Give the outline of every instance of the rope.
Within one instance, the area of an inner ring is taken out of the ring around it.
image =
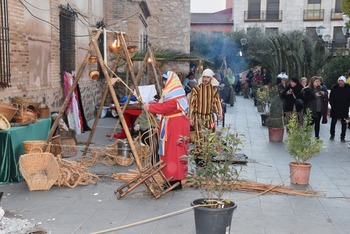
[[[138,225],[153,221],[154,221],[168,217],[182,213],[189,211],[195,208],[195,207],[204,206],[209,206],[207,205],[196,205],[191,207],[190,207],[176,211],[163,215],[154,217],[149,219],[144,220],[129,224],[117,227],[104,230],[90,233],[93,234],[98,234],[105,233],[122,229]]]

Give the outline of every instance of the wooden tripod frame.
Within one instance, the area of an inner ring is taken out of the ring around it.
[[[98,122],[99,117],[102,111],[103,104],[109,91],[119,117],[119,120],[125,132],[127,139],[136,162],[137,168],[140,173],[135,179],[139,182],[130,187],[128,182],[115,191],[119,193],[119,199],[123,197],[139,185],[143,183],[149,188],[155,198],[158,198],[171,190],[178,185],[178,183],[170,187],[169,181],[171,178],[168,180],[160,170],[165,167],[165,162],[160,162],[148,168],[143,168],[133,140],[123,114],[126,106],[129,103],[132,93],[130,93],[122,111],[114,89],[113,84],[120,78],[116,77],[113,77],[113,72],[117,67],[121,55],[118,55],[111,70],[111,74],[108,73],[107,68],[98,45],[97,41],[103,29],[95,29],[89,28],[89,33],[91,40],[87,54],[77,73],[76,77],[54,122],[48,136],[46,143],[43,147],[43,153],[51,140],[61,118],[80,79],[84,69],[93,51],[95,51],[99,63],[106,79],[106,86],[104,90],[101,102],[91,131],[83,153],[85,156]],[[153,70],[155,71],[156,81],[156,87],[159,93],[161,89],[159,82],[159,77],[156,72],[155,63],[155,58],[151,47],[149,44],[149,49],[142,63],[142,67],[136,78],[133,72],[133,65],[123,34],[120,33],[118,36],[121,42],[122,49],[125,55],[125,59],[127,63],[129,72],[134,86],[131,90],[135,90],[140,102],[142,103],[141,96],[138,88],[138,84],[141,78],[143,72],[147,65],[147,59],[151,57]],[[156,177],[161,178],[161,182],[156,182]],[[122,190],[126,187],[128,188],[126,191]],[[164,189],[162,185],[166,185]]]

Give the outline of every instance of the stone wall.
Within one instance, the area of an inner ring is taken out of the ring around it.
[[[171,49],[181,50],[187,53],[191,52],[190,51],[190,6],[190,0],[162,1],[164,0],[153,0],[147,2],[151,12],[151,16],[148,22],[149,25],[148,30],[149,42],[151,42],[154,47],[170,48]]]
[[[48,1],[43,1],[38,8],[32,7],[25,2],[24,3],[28,9],[23,6],[20,1],[8,1],[9,24],[10,30],[10,50],[11,88],[0,89],[0,101],[10,103],[12,97],[26,97],[31,99],[35,102],[41,102],[44,96],[51,111],[59,111],[64,101],[63,94],[63,87],[62,78],[60,74],[60,53],[59,20],[60,4],[66,5],[66,1],[52,0]],[[89,69],[87,65],[79,82],[81,90],[84,108],[88,119],[93,118],[94,110],[94,106],[100,101],[102,81],[94,82],[88,77]],[[93,20],[89,21],[92,25],[103,18],[103,7],[92,7],[93,4],[100,3],[104,1],[88,0],[89,9],[85,4],[80,1],[71,1],[70,6],[84,15],[90,15]],[[89,44],[89,37],[76,37],[76,50],[77,54],[76,67],[76,72],[80,67],[82,62],[86,55]],[[76,35],[88,35],[87,26],[79,21],[76,31]],[[28,3],[37,6],[37,1],[33,0],[29,0]],[[39,20],[31,15],[33,14],[42,20]]]
[[[126,33],[125,38],[128,44],[134,44],[142,51],[146,35],[153,46],[190,52],[190,0],[183,0],[167,1],[157,0],[147,1],[150,17],[146,16],[140,7],[141,0],[89,0],[85,1],[77,0],[57,0],[41,1],[39,7],[37,0],[29,0],[25,1],[8,1],[10,36],[11,88],[0,88],[0,101],[9,103],[12,97],[27,97],[36,102],[41,102],[44,96],[51,111],[59,111],[64,100],[62,77],[60,73],[60,53],[59,16],[61,4],[66,7],[68,1],[70,7],[77,12],[75,50],[76,64],[75,62],[76,73],[80,69],[88,50],[90,39],[88,35],[88,25],[93,25],[102,20],[106,24],[106,28],[115,31],[122,31]],[[90,71],[96,69],[96,64],[88,63],[82,73],[79,83],[86,118],[90,120],[94,118],[95,106],[100,105],[105,79],[92,81],[89,76]],[[167,64],[162,71],[170,69],[186,73],[189,65],[180,65],[176,63],[174,66]],[[140,66],[140,62],[134,62],[134,69],[135,76]],[[148,77],[146,74],[142,81],[142,85],[148,84]],[[125,68],[121,67],[117,72],[125,75]],[[114,57],[110,57],[107,64],[111,65]],[[114,39],[109,36],[107,44]],[[32,14],[41,19],[34,18]],[[21,4],[26,4],[28,9]],[[33,7],[28,4],[38,7]]]

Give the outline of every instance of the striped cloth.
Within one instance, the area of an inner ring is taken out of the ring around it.
[[[221,99],[217,88],[209,84],[206,85],[202,83],[192,89],[191,94],[190,103],[189,118],[194,120],[196,126],[199,124],[199,121],[203,121],[201,124],[208,128],[211,128],[211,124],[215,121],[214,118],[213,113],[216,113],[218,115],[222,115],[222,110]]]
[[[177,100],[178,105],[178,109],[180,109],[183,113],[185,116],[188,111],[189,106],[186,97],[186,95],[181,82],[177,74],[171,71],[168,71],[167,74],[168,78],[164,88],[163,87],[162,93],[162,97],[160,101],[160,102],[164,102],[168,100],[175,99]]]

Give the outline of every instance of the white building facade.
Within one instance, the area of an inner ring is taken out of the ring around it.
[[[244,29],[245,31],[255,27],[260,27],[264,28],[266,32],[281,32],[291,30],[301,30],[305,31],[307,35],[317,38],[316,29],[317,26],[322,25],[326,28],[324,34],[329,34],[334,47],[346,47],[346,40],[341,28],[344,26],[341,9],[342,0],[233,0],[233,14],[234,30],[236,31]]]

